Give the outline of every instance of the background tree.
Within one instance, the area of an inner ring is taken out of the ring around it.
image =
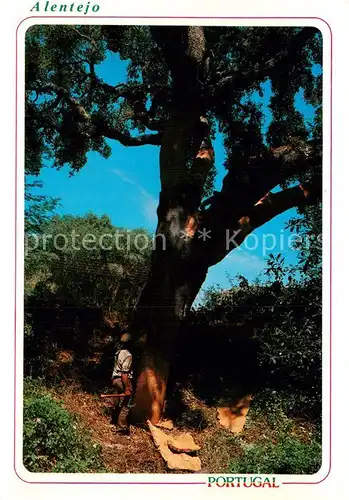
[[[166,252],[160,237],[152,256],[149,276],[138,302],[133,322],[134,338],[145,333],[147,340],[138,381],[134,417],[141,420],[149,417],[154,423],[161,417],[174,341],[179,323],[190,308],[206,276],[208,268],[221,260],[256,228],[289,208],[319,202],[321,188],[321,75],[314,76],[314,64],[321,65],[321,34],[311,27],[249,28],[239,27],[77,26],[36,26],[28,29],[26,43],[26,150],[29,173],[39,173],[44,158],[50,159],[54,168],[69,164],[73,173],[84,166],[88,151],[94,150],[106,157],[111,154],[106,139],[114,139],[127,146],[160,145],[159,159],[161,188],[159,199],[157,233],[166,236]],[[109,50],[118,53],[122,60],[129,60],[127,82],[112,87],[99,78],[96,69]],[[220,192],[211,193],[214,174],[214,154],[211,141],[217,129],[223,134],[226,153],[225,165],[227,172]],[[270,105],[272,120],[265,137],[262,132],[263,112],[252,97],[266,80],[270,80],[273,94]],[[306,101],[316,107],[315,123],[309,127],[295,107],[295,95],[302,87]],[[235,235],[235,245],[227,245],[227,231]],[[282,188],[277,192],[270,192],[277,186]],[[201,237],[209,231],[210,238]]]
[[[36,237],[40,237],[44,233],[45,226],[54,212],[59,202],[57,198],[48,197],[43,194],[34,194],[34,189],[43,187],[41,181],[25,182],[25,215],[24,219],[25,239],[25,293],[32,287],[31,278],[36,279],[43,271],[43,264],[46,259],[46,255],[39,250],[38,252],[28,252],[30,246],[33,244]]]
[[[144,229],[130,230],[113,226],[108,216],[98,216],[90,213],[84,216],[56,215],[49,218],[41,219],[36,231],[27,234],[26,282],[27,298],[32,298],[37,304],[51,302],[75,306],[93,306],[125,314],[134,306],[146,279],[150,258],[150,254],[153,242],[151,236]],[[143,235],[147,246],[137,246],[134,241],[138,235]]]

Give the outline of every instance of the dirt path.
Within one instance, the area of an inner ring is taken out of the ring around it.
[[[64,407],[69,411],[77,415],[80,419],[83,427],[89,431],[93,440],[102,446],[102,452],[104,461],[110,472],[121,473],[164,473],[168,472],[162,458],[156,451],[150,435],[149,431],[139,428],[131,427],[130,436],[117,435],[114,431],[114,426],[110,425],[110,417],[107,403],[100,400],[97,396],[67,388],[63,393],[55,394],[55,398],[63,403]]]
[[[153,439],[149,430],[131,426],[130,435],[126,436],[115,433],[115,427],[110,424],[111,414],[111,406],[106,400],[102,400],[98,396],[84,391],[77,385],[66,384],[63,390],[54,393],[54,397],[61,402],[68,411],[78,416],[83,427],[89,431],[93,441],[100,444],[102,448],[103,459],[110,472],[121,473],[177,473],[167,469],[165,462],[156,448]],[[176,427],[173,432],[189,432],[200,449],[198,453],[202,466],[201,473],[223,473],[228,471],[231,459],[241,453],[241,447],[232,440],[232,434],[217,423],[216,409],[207,406],[188,391],[183,394],[187,410],[176,423]],[[246,437],[244,432],[239,436]],[[200,417],[192,420],[195,415]],[[252,433],[250,428],[248,434]]]

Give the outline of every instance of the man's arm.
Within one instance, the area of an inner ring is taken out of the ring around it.
[[[122,373],[121,376],[122,383],[124,388],[124,391],[125,395],[131,395],[131,389],[130,380],[128,374],[129,373]]]

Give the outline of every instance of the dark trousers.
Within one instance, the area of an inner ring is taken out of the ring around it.
[[[112,411],[112,423],[118,427],[127,428],[128,424],[127,420],[128,410],[127,408],[130,400],[130,396],[123,396],[125,397],[115,398],[116,400],[114,407]],[[115,389],[117,394],[121,394],[125,392],[125,388],[122,382],[121,378],[117,377],[112,379],[112,384]]]

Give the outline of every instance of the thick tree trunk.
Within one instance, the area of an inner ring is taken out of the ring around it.
[[[173,344],[181,321],[191,306],[201,286],[205,279],[208,267],[199,260],[194,261],[190,248],[191,242],[182,237],[189,229],[185,221],[181,221],[180,213],[182,209],[178,207],[170,212],[173,216],[169,218],[169,212],[158,228],[157,247],[153,254],[149,278],[142,292],[137,306],[134,325],[135,336],[146,338],[145,345],[138,362],[138,374],[136,391],[135,406],[132,412],[132,421],[141,422],[150,419],[152,423],[158,422],[161,417],[164,407],[168,375],[173,353]]]
[[[213,158],[210,142],[208,138],[209,130],[208,122],[203,117],[205,113],[200,92],[200,76],[206,49],[203,27],[179,27],[175,30],[170,31],[162,27],[152,27],[153,36],[165,56],[172,78],[172,107],[169,120],[163,132],[160,156],[160,167],[161,189],[158,211],[158,222],[156,248],[153,253],[150,274],[137,306],[134,327],[136,336],[146,335],[145,347],[139,363],[135,405],[132,414],[133,420],[142,421],[149,419],[155,424],[161,417],[165,399],[167,381],[172,355],[173,344],[180,322],[190,308],[206,276],[208,264],[200,255],[197,244],[198,212],[203,192],[203,186]]]

